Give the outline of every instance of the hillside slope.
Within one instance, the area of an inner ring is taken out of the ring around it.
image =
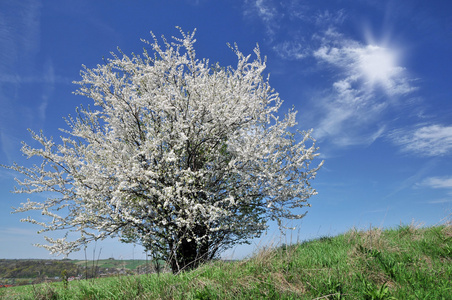
[[[7,299],[204,299],[452,299],[452,226],[442,226],[416,229],[412,226],[405,226],[395,229],[387,230],[373,229],[366,231],[353,230],[335,237],[327,237],[290,246],[284,245],[274,249],[264,249],[252,258],[242,261],[231,263],[218,261],[176,276],[168,273],[148,275],[109,278],[75,282],[70,282],[66,288],[60,283],[28,287],[4,288],[0,290],[0,295]]]

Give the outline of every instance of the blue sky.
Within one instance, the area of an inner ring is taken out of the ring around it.
[[[14,161],[23,165],[31,165],[20,153],[21,141],[33,144],[27,129],[42,130],[48,136],[60,136],[58,128],[66,128],[63,117],[74,113],[76,106],[90,104],[89,99],[71,94],[76,88],[72,81],[80,79],[82,64],[93,68],[118,47],[126,53],[140,53],[145,45],[139,39],[151,39],[150,32],[168,37],[178,34],[177,25],[187,32],[197,28],[196,47],[198,58],[206,57],[225,66],[234,64],[235,56],[225,44],[236,42],[243,52],[251,53],[257,42],[267,58],[271,84],[285,101],[281,113],[293,106],[299,111],[298,120],[300,130],[313,128],[324,164],[313,184],[319,194],[310,200],[312,206],[304,219],[287,225],[297,226],[297,230],[283,238],[273,227],[263,239],[227,252],[225,256],[239,258],[250,254],[255,248],[273,243],[294,241],[341,233],[351,228],[392,227],[413,222],[431,226],[451,218],[452,208],[452,41],[452,3],[440,0],[387,1],[361,0],[348,1],[206,0],[131,1],[49,0],[2,0],[0,6],[0,164],[11,165]],[[27,195],[11,194],[16,174],[6,169],[0,169],[0,258],[52,258],[44,249],[36,248],[30,244],[45,241],[35,232],[40,228],[18,221],[29,214],[11,214],[11,207],[26,201]],[[96,256],[102,248],[102,257],[129,258],[144,258],[141,246],[125,245],[111,239],[97,245]],[[68,256],[72,258],[84,258],[84,252]],[[34,199],[44,199],[45,195],[30,195]],[[92,256],[93,247],[87,253]]]

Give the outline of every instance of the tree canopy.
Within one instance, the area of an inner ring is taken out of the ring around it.
[[[28,218],[23,220],[43,226],[41,232],[66,230],[66,237],[59,239],[45,238],[49,244],[41,245],[56,254],[67,254],[78,249],[90,241],[103,239],[109,236],[118,236],[122,241],[140,243],[157,257],[167,260],[174,272],[196,267],[202,262],[213,258],[226,248],[259,236],[267,228],[269,220],[278,221],[281,227],[283,219],[298,219],[304,216],[308,198],[317,193],[310,184],[321,164],[310,167],[317,151],[311,132],[296,131],[296,110],[290,110],[282,117],[277,114],[283,102],[269,84],[269,78],[263,75],[267,62],[261,57],[259,46],[254,49],[255,60],[241,53],[236,45],[230,47],[237,57],[237,66],[224,67],[196,57],[194,47],[194,33],[186,33],[180,30],[181,37],[169,41],[162,37],[161,43],[154,35],[143,54],[128,56],[121,52],[94,68],[84,67],[76,93],[94,100],[93,108],[78,107],[77,115],[66,118],[68,127],[58,143],[40,133],[31,132],[33,137],[40,145],[37,149],[25,144],[21,151],[29,157],[35,156],[42,159],[42,164],[26,167],[15,164],[9,167],[23,174],[17,192],[30,193],[53,192],[56,196],[40,202],[28,200],[16,212],[37,210],[50,217],[47,223]],[[77,232],[79,237],[75,238],[68,232]]]

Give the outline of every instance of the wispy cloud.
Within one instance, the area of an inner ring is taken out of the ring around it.
[[[0,111],[0,149],[9,161],[12,157],[11,151],[17,144],[11,133],[15,127],[10,125],[17,123],[19,118],[19,108],[21,104],[15,101],[18,93],[20,92],[20,84],[24,81],[42,82],[43,80],[48,81],[54,81],[54,77],[44,76],[45,80],[36,75],[35,77],[33,68],[35,55],[38,53],[40,44],[40,35],[41,1],[30,0],[18,1],[10,0],[0,1],[0,106],[2,109]],[[45,112],[45,105],[40,107],[41,112]],[[29,120],[20,120],[23,122]]]
[[[404,72],[404,68],[397,65],[397,56],[395,52],[389,48],[373,45],[365,45],[352,40],[333,41],[322,46],[314,52],[314,56],[321,61],[340,68],[343,78],[336,82],[335,85],[339,85],[343,90],[368,90],[373,91],[378,87],[382,89],[385,93],[391,96],[405,94],[416,89],[410,85],[410,81]],[[342,36],[334,32],[326,34],[332,38],[339,38]],[[338,45],[332,45],[332,43],[341,43]]]
[[[27,61],[38,49],[40,41],[39,39],[40,21],[40,9],[41,5],[40,1],[27,0],[23,1],[5,0],[0,5],[0,38],[2,42],[0,44],[0,53],[1,57],[0,64],[0,69],[1,73],[12,72],[14,65],[18,60]]]
[[[374,40],[359,41],[343,34],[340,30],[351,16],[343,9],[333,9],[323,10],[293,1],[280,2],[269,0],[247,0],[246,4],[245,15],[258,17],[266,27],[271,49],[283,60],[299,61],[318,74],[322,73],[324,80],[323,91],[313,97],[313,110],[308,117],[313,120],[314,136],[319,140],[325,140],[339,147],[345,147],[353,145],[370,145],[384,134],[387,127],[381,120],[399,98],[410,94],[416,89],[406,69],[401,65],[397,48],[390,44],[390,38],[380,43]],[[284,20],[285,27],[279,27],[277,20]],[[383,36],[391,36],[388,32]]]
[[[0,130],[0,144],[1,148],[0,148],[3,152],[5,160],[2,160],[2,163],[6,163],[10,164],[14,161],[18,151],[20,148],[20,142],[17,138],[10,134],[6,134],[6,130]],[[4,129],[2,128],[0,127],[0,129]],[[1,174],[0,177],[2,177]]]
[[[443,198],[435,200],[428,201],[427,203],[430,204],[439,204],[452,203],[452,197],[450,198]]]
[[[390,99],[406,95],[415,90],[404,68],[398,65],[396,52],[388,47],[366,44],[347,38],[331,28],[322,35],[315,37],[322,43],[312,54],[321,65],[332,70],[333,84],[327,91],[327,95],[321,102],[321,107],[317,110],[324,113],[319,116],[319,121],[316,127],[316,137],[320,139],[327,138],[337,146],[346,146],[362,144],[368,145],[384,134],[385,126],[378,123],[391,103]]]
[[[191,5],[195,5],[194,6],[198,5],[202,2],[206,0],[186,0],[187,3]]]
[[[421,182],[416,185],[419,187],[426,187],[434,189],[440,189],[445,190],[447,195],[446,196],[439,199],[433,200],[431,200],[427,203],[433,204],[437,204],[448,203],[452,202],[452,176],[439,176],[437,177],[430,177],[425,179]]]
[[[314,16],[315,22],[316,24],[321,26],[326,24],[331,25],[337,25],[343,23],[347,16],[347,15],[343,9],[339,9],[341,10],[333,11],[327,10],[319,12]]]
[[[286,41],[273,46],[273,50],[277,53],[277,55],[284,59],[293,60],[299,60],[304,58],[310,55],[309,51],[301,41]]]
[[[24,76],[16,74],[0,74],[0,83],[11,84],[54,84],[58,83],[65,84],[72,84],[73,79],[63,77],[53,73],[53,65],[46,64],[44,67],[43,74],[37,75]]]
[[[56,83],[61,83],[70,84],[70,79],[60,77],[55,75],[54,69],[52,61],[49,58],[44,65],[43,71],[41,75],[24,76],[17,74],[0,74],[0,84],[20,85],[23,84],[33,84],[37,83],[42,85],[43,89],[41,97],[42,100],[38,107],[38,114],[40,121],[45,121],[45,114],[48,103],[50,98],[54,92]]]
[[[402,151],[413,153],[423,156],[439,156],[450,155],[452,152],[452,126],[446,126],[437,124],[427,125],[424,124],[413,129],[400,129],[392,131],[388,136],[392,141],[395,144],[401,147]]]
[[[443,177],[429,177],[422,181],[420,185],[425,186],[436,189],[443,189],[443,188],[452,190],[452,176],[447,176]]]
[[[265,26],[268,37],[271,40],[273,40],[275,34],[279,27],[277,20],[283,15],[279,12],[274,2],[270,0],[246,0],[244,8],[244,13],[243,11],[245,17],[251,17],[255,16],[259,18]]]
[[[340,90],[332,91],[330,95],[317,102],[316,112],[319,120],[315,127],[314,136],[319,140],[327,139],[334,144],[341,147],[345,147],[355,145],[370,145],[383,134],[386,126],[377,124],[378,117],[386,107],[386,103],[379,103],[372,100],[369,94],[356,90]]]
[[[271,5],[270,1],[260,0],[253,1],[253,2],[259,16],[260,17],[262,18],[264,22],[268,22],[272,21],[275,17],[277,13],[276,14],[276,9],[273,7],[269,5]]]
[[[0,230],[1,235],[21,236],[22,237],[36,236],[37,229],[30,229],[18,227],[10,227],[8,228],[4,228]]]
[[[393,196],[406,189],[410,189],[414,186],[418,185],[417,183],[429,172],[437,166],[438,161],[435,159],[430,159],[422,165],[420,167],[415,173],[403,180],[399,182],[396,188],[391,192],[384,197],[385,198],[389,198]]]
[[[42,101],[38,108],[39,116],[42,122],[43,120],[44,122],[46,115],[46,111],[48,104],[49,100],[53,93],[55,88],[55,81],[56,81],[54,69],[52,61],[50,59],[45,63],[44,70],[44,77],[46,84],[45,84],[42,96]]]

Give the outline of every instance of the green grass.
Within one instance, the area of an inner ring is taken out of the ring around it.
[[[404,226],[396,229],[386,230],[374,229],[367,231],[352,230],[336,237],[327,237],[295,245],[262,250],[251,259],[232,263],[218,261],[203,266],[193,271],[180,274],[176,276],[171,274],[114,277],[93,280],[71,281],[66,290],[62,283],[47,284],[0,289],[0,298],[5,299],[197,299],[384,299],[452,299],[452,226],[441,226],[417,229],[412,226]]]

